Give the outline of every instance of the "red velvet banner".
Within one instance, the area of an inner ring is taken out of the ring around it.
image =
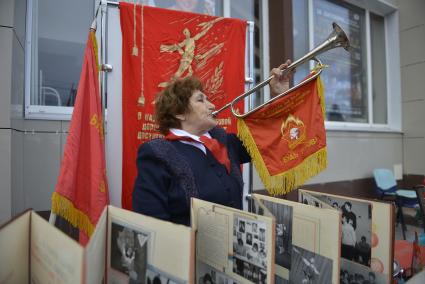
[[[122,207],[128,209],[132,208],[131,197],[137,172],[135,161],[139,145],[154,138],[161,137],[157,129],[157,125],[154,120],[154,101],[156,94],[162,90],[171,79],[194,75],[201,79],[204,85],[206,94],[211,102],[218,108],[226,104],[244,91],[244,73],[246,22],[238,20],[164,9],[121,2],[120,7],[120,16],[122,35],[123,137]],[[220,114],[218,123],[229,131],[236,132],[236,122],[231,116],[228,110]],[[238,106],[242,111],[243,107],[241,102]]]
[[[303,183],[308,179],[325,169],[327,164],[326,143],[326,134],[324,124],[324,104],[323,89],[320,78],[317,77],[283,97],[279,98],[246,117],[238,121],[238,134],[251,155],[253,162],[267,190],[272,194],[285,194]]]
[[[73,112],[58,179],[52,198],[52,212],[64,218],[86,235],[90,236],[93,232],[96,224],[104,208],[109,202],[108,186],[106,176],[104,133],[99,87],[98,74],[97,45],[94,31],[90,31],[87,41],[75,104]]]

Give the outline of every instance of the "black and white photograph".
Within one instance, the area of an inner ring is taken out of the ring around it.
[[[197,263],[196,270],[196,278],[197,284],[231,284],[235,283],[231,278],[227,276],[223,273],[206,264],[203,262],[198,261]]]
[[[148,284],[185,284],[188,282],[180,280],[179,280],[172,276],[150,265],[148,265],[146,272],[146,277],[145,282],[141,282],[143,283]]]
[[[276,220],[276,231],[275,254],[275,263],[280,266],[290,269],[291,267],[292,236],[293,209],[291,206],[286,205],[263,200],[263,203],[268,210],[272,213]]]
[[[343,284],[357,283],[360,284],[382,284],[387,282],[385,275],[381,273],[373,271],[368,267],[358,264],[358,263],[343,259],[341,259],[340,276],[340,283]]]
[[[307,194],[301,193],[300,198],[300,202],[302,202],[304,204],[309,205],[320,208],[323,208],[323,203],[318,200],[310,194],[306,193]]]
[[[293,245],[292,248],[292,255],[291,268],[289,277],[290,283],[321,284],[325,284],[332,283],[332,260],[328,258],[310,251],[304,249],[300,247]]]
[[[253,209],[250,211],[258,215],[264,216],[264,210],[259,203],[260,201],[254,198],[250,204],[251,209]]]
[[[128,279],[128,283],[144,283],[146,273],[148,249],[148,245],[149,233],[141,232],[125,226],[112,222],[111,231],[111,246],[110,250],[111,254],[111,268],[116,272],[122,276],[121,279]]]
[[[258,228],[257,223],[253,223],[252,226],[252,231],[253,233],[257,233],[258,232]]]
[[[265,233],[266,229],[264,228],[260,228],[259,230],[258,237],[259,241],[264,242],[265,242]]]
[[[366,202],[323,195],[317,195],[317,198],[323,201],[335,208],[339,209],[342,215],[341,221],[342,225],[341,252],[341,257],[361,264],[366,266],[370,266],[371,249],[372,221],[371,217],[372,211],[372,207],[370,203]]]
[[[252,233],[246,233],[246,241],[247,245],[252,245]]]
[[[267,263],[266,234],[266,226],[265,222],[253,220],[238,216],[235,216],[233,227],[238,228],[238,232],[233,236],[233,272],[255,283],[266,283],[267,267]],[[241,232],[241,228],[243,228],[243,232]]]
[[[244,221],[240,221],[239,224],[239,232],[244,233],[245,231],[245,222]]]

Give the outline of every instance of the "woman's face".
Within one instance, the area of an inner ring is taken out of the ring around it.
[[[216,126],[217,122],[215,118],[212,114],[215,108],[214,104],[209,102],[205,94],[198,90],[194,90],[189,100],[189,108],[188,112],[182,115],[177,115],[176,117],[181,120],[182,129],[192,134],[199,136],[203,134]]]

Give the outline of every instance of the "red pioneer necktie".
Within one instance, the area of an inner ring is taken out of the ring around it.
[[[204,135],[200,136],[200,140],[204,145],[212,154],[217,161],[226,167],[227,172],[230,173],[230,160],[229,160],[226,147],[214,138],[210,138]],[[181,140],[183,141],[200,142],[188,136],[178,136],[171,132],[169,132],[165,137],[166,140],[172,141]]]

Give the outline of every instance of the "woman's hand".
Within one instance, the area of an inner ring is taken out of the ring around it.
[[[294,71],[283,72],[282,70],[286,68],[291,64],[291,60],[288,59],[284,64],[282,64],[277,68],[273,68],[270,73],[274,76],[273,77],[269,84],[270,84],[271,97],[274,97],[288,90],[289,88],[289,83],[290,79],[292,76]]]

